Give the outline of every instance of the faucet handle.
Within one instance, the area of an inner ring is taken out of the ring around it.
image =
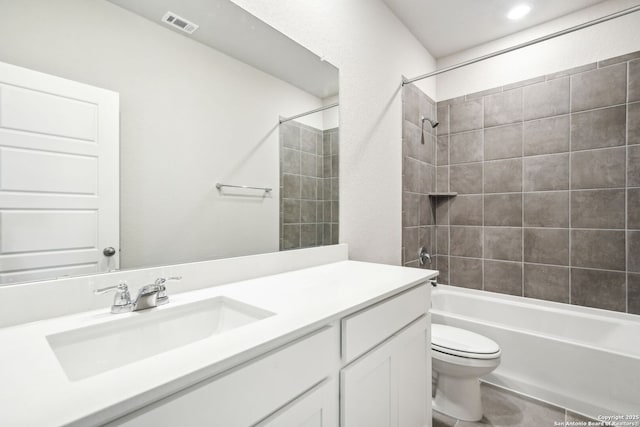
[[[99,289],[98,289],[93,292],[97,295],[99,295],[111,292],[115,292],[114,299],[111,309],[111,313],[120,313],[130,311],[132,306],[132,303],[128,287],[126,281],[120,281],[118,285]]]
[[[163,277],[157,278],[154,283],[155,285],[159,286],[159,291],[157,297],[157,305],[165,304],[169,302],[169,299],[167,294],[166,287],[164,284],[168,281],[178,281],[182,279],[182,276],[175,276],[173,277],[166,277],[168,278]]]

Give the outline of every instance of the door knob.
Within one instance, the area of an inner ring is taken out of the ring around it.
[[[103,252],[104,256],[110,257],[116,254],[116,252],[115,248],[111,247],[107,247],[103,249]]]

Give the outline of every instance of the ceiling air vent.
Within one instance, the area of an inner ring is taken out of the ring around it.
[[[191,34],[200,27],[199,26],[181,17],[174,13],[169,11],[163,16],[162,21],[187,33]]]

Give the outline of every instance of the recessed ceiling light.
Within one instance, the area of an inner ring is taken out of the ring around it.
[[[507,18],[511,20],[517,20],[522,18],[528,14],[531,10],[530,6],[525,4],[521,4],[516,6],[511,9],[507,15]]]

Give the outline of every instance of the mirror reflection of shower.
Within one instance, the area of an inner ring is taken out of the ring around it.
[[[280,250],[297,249],[338,243],[339,227],[338,223],[339,207],[339,134],[337,110],[338,102],[333,102],[316,109],[289,117],[280,119],[280,225]]]

